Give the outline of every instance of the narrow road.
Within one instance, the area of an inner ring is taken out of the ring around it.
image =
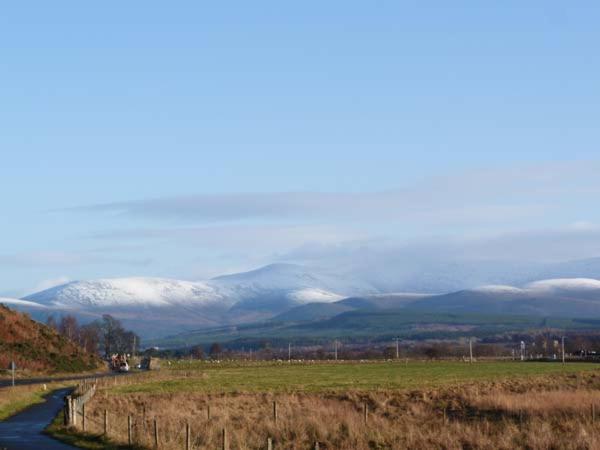
[[[15,385],[26,385],[39,384],[57,382],[73,381],[85,379],[101,378],[113,376],[118,376],[127,375],[127,373],[111,372],[101,372],[101,373],[86,375],[85,376],[79,375],[68,376],[57,378],[45,378],[41,377],[35,378],[29,378],[15,379]],[[8,387],[12,385],[12,379],[0,379],[0,387]]]
[[[42,433],[44,429],[48,426],[63,407],[64,403],[63,398],[72,390],[67,388],[54,391],[47,398],[46,402],[35,405],[9,418],[4,421],[0,422],[0,450],[72,450],[77,448],[63,443],[62,443]]]

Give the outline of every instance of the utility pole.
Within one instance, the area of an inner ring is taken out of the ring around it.
[[[395,338],[396,350],[396,359],[399,359],[399,337],[397,337]]]
[[[15,373],[16,365],[14,361],[11,361],[11,366],[10,366],[12,374],[12,387],[16,386],[15,385]]]
[[[470,363],[473,363],[473,357],[472,342],[472,338],[469,338],[469,345],[470,359]]]
[[[334,349],[335,359],[337,362],[338,358],[338,342],[336,338],[334,341]]]
[[[565,364],[565,336],[562,336],[561,342],[562,350],[562,363]]]
[[[288,362],[292,363],[291,362],[291,343],[288,343]]]

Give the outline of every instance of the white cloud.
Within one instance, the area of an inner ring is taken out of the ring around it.
[[[149,264],[150,260],[141,258],[134,258],[127,256],[117,256],[96,250],[86,250],[82,251],[39,251],[0,255],[0,266],[36,267],[56,266],[67,267],[85,264],[112,264],[117,263],[131,265],[144,265]]]
[[[72,280],[66,276],[61,276],[59,277],[50,279],[46,279],[41,281],[34,286],[29,289],[21,294],[21,296],[24,296],[42,291],[50,288],[68,283]]]
[[[414,221],[419,224],[462,224],[508,222],[515,220],[537,218],[573,207],[573,199],[595,199],[600,191],[600,181],[597,176],[600,165],[595,163],[557,163],[524,167],[487,170],[476,170],[423,180],[413,185],[382,192],[287,192],[220,194],[205,194],[100,204],[70,209],[75,212],[109,213],[118,216],[136,216],[158,220],[167,218],[208,222],[222,222],[256,220],[271,221],[309,221],[336,222],[340,221],[379,222],[390,220]]]

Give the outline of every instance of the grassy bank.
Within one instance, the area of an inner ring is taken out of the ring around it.
[[[49,387],[47,391],[44,391],[42,385],[32,385],[30,386],[21,386],[0,388],[0,420],[3,420],[21,411],[30,406],[44,401],[44,396],[49,393],[51,388]]]

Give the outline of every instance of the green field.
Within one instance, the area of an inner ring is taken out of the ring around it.
[[[588,363],[570,363],[566,364],[541,362],[477,362],[472,364],[460,362],[411,362],[348,363],[280,364],[267,363],[243,364],[177,363],[169,369],[148,375],[157,379],[144,380],[116,388],[111,392],[120,393],[168,393],[192,391],[197,392],[298,392],[405,389],[428,388],[450,384],[474,381],[486,381],[515,378],[526,378],[548,375],[600,370],[600,364]]]

